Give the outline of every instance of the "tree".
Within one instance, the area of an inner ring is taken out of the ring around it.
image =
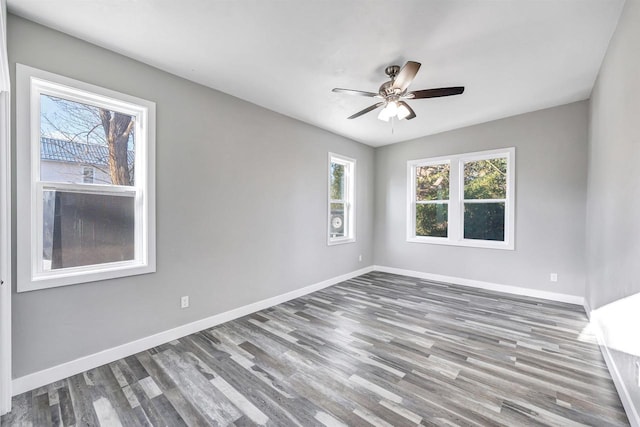
[[[41,95],[41,136],[73,142],[79,142],[104,146],[108,149],[106,158],[95,158],[94,161],[88,162],[64,146],[58,148],[65,150],[68,157],[76,158],[76,163],[94,167],[110,177],[109,184],[120,185],[132,185],[134,180],[133,167],[130,154],[133,152],[135,140],[134,135],[135,121],[132,116],[93,106],[51,96]]]
[[[475,161],[465,163],[464,170],[464,199],[502,199],[506,197],[506,186],[507,164],[506,158],[496,158],[492,159]]]
[[[131,179],[128,161],[128,142],[134,123],[131,116],[103,109],[99,109],[99,113],[106,138],[109,151],[109,172],[113,185],[131,185]]]
[[[331,199],[335,200],[339,200],[344,198],[344,165],[337,163],[331,163]]]
[[[416,200],[419,202],[431,202],[444,201],[449,199],[449,188],[450,164],[441,164],[437,165],[423,166],[416,168]],[[416,236],[447,237],[448,231],[448,205],[444,203],[416,203]]]
[[[486,202],[478,203],[465,203],[464,210],[464,237],[470,239],[493,240],[500,241],[504,240],[505,212],[505,203],[494,199],[506,199],[507,158],[496,158],[465,163],[464,170],[464,199],[469,200],[486,200]]]

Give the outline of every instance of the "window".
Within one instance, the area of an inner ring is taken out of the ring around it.
[[[449,161],[444,163],[424,164],[417,166],[415,170],[416,190],[416,225],[415,230],[416,236],[448,237],[449,188],[450,166]]]
[[[155,103],[17,64],[17,121],[18,143],[17,155],[18,215],[18,291],[26,291],[146,273],[155,271],[154,133],[155,125]]]
[[[514,170],[515,148],[504,149],[412,161],[408,162],[408,218],[407,241],[415,242],[508,249],[514,249]]]
[[[87,166],[83,167],[83,183],[94,183],[94,171],[93,167],[85,167]]]
[[[352,242],[355,242],[355,160],[335,154],[329,153],[328,212],[328,245]]]
[[[464,239],[499,241],[505,241],[505,213],[507,182],[507,157],[498,157],[479,160],[463,161],[463,177],[464,181],[463,190],[463,235]]]

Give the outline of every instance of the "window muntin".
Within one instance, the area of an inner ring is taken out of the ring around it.
[[[25,144],[17,154],[20,171],[18,185],[29,190],[30,198],[19,197],[18,209],[29,214],[18,224],[19,240],[19,291],[31,290],[145,273],[155,271],[154,189],[154,103],[18,64],[18,139]]]
[[[515,155],[515,148],[504,149],[418,160],[408,162],[408,204],[407,241],[415,242],[510,249],[514,248],[514,181],[513,167]],[[444,165],[449,165],[449,180],[445,180]],[[441,188],[448,185],[448,189]]]
[[[329,153],[328,212],[328,244],[346,243],[355,241],[355,171],[355,160],[335,154]]]

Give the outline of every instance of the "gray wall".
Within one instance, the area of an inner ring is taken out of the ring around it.
[[[157,106],[157,273],[25,293],[13,294],[13,377],[18,377],[206,317],[331,278],[372,264],[373,149],[166,73],[114,53],[9,14],[8,29],[8,50],[13,74],[17,62],[154,101]],[[357,243],[327,247],[327,154],[331,151],[357,159]],[[183,295],[191,296],[191,308],[181,311],[178,298]]]
[[[640,412],[640,389],[634,380],[635,374],[634,360],[640,360],[640,352],[636,344],[636,351],[625,351],[628,343],[638,343],[638,327],[640,320],[640,194],[639,176],[640,156],[640,14],[640,0],[627,0],[617,28],[612,39],[592,94],[590,105],[589,171],[587,217],[587,259],[588,263],[587,300],[593,310],[611,304],[598,318],[605,333],[605,340],[629,392],[636,403],[636,408]],[[635,295],[626,301],[621,299]]]
[[[587,252],[589,268],[587,294],[592,309],[640,291],[640,238],[640,186],[638,182],[638,172],[640,164],[640,28],[640,2],[636,0],[627,0],[616,31],[612,39],[591,97],[590,108],[588,207]]]
[[[586,155],[588,110],[586,102],[579,102],[422,138],[411,142],[387,146],[376,150],[374,262],[379,265],[560,293],[583,296],[585,283],[584,237],[587,159]],[[516,226],[514,251],[438,245],[406,242],[406,194],[407,172],[406,164],[408,160],[500,148],[516,146]],[[551,272],[558,273],[558,282],[552,283],[548,279]]]

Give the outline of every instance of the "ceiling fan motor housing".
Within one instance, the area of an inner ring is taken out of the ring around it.
[[[386,98],[393,95],[399,95],[399,91],[392,86],[393,85],[393,81],[389,81],[382,84],[379,89],[379,94],[384,98]]]

